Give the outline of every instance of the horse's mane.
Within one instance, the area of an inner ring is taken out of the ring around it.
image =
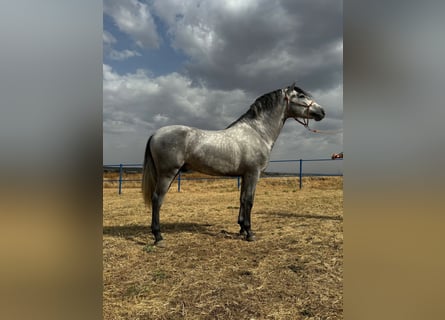
[[[227,127],[228,129],[237,123],[242,122],[246,122],[248,123],[273,109],[281,95],[282,90],[279,89],[272,92],[263,95],[256,99],[254,103],[250,107],[246,113],[245,113],[239,118]]]
[[[304,90],[299,87],[295,86],[294,88],[296,92],[297,91],[299,93],[303,93],[304,95],[308,97],[312,97],[312,95],[308,92]]]

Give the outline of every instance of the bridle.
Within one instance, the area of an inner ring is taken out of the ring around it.
[[[312,132],[318,132],[317,130],[309,128],[309,114],[310,108],[313,104],[314,102],[313,99],[309,105],[305,105],[298,103],[296,103],[296,104],[305,108],[306,108],[307,117],[301,120],[296,117],[294,117],[295,120],[301,124],[308,130]],[[284,99],[286,102],[286,111],[290,110],[289,109],[289,106],[290,100],[288,95],[286,94],[285,93]]]
[[[337,134],[343,130],[330,131],[324,130],[319,130],[313,129],[309,127],[309,115],[310,107],[315,103],[312,99],[310,105],[305,105],[298,103],[296,103],[296,104],[305,108],[306,108],[307,117],[301,120],[295,117],[294,118],[295,120],[301,124],[308,130],[315,133],[333,134]],[[288,95],[286,94],[284,95],[284,99],[286,102],[286,112],[288,112],[289,108],[290,99]]]

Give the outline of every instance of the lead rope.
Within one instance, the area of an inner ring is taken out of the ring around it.
[[[337,134],[342,132],[343,130],[344,129],[334,130],[318,130],[307,127],[305,128],[312,132],[316,133],[325,134]]]

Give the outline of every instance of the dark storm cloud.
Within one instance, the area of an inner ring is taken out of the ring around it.
[[[203,81],[211,88],[233,89],[241,87],[257,94],[283,86],[289,81],[296,80],[304,87],[309,90],[332,88],[342,81],[342,3],[338,1],[291,1],[278,3],[267,1],[245,10],[233,11],[222,6],[217,15],[211,13],[207,15],[208,19],[194,20],[186,16],[176,23],[178,29],[172,28],[173,41],[177,48],[186,52],[193,52],[192,47],[203,43],[194,41],[193,32],[187,40],[179,27],[189,27],[194,30],[200,29],[204,23],[212,35],[212,42],[209,48],[195,50],[196,54],[191,56],[186,68],[190,77],[197,82]],[[206,8],[200,8],[204,12]]]

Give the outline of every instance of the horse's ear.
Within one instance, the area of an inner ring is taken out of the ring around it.
[[[289,93],[293,91],[295,87],[296,82],[294,82],[287,88],[286,92],[287,90],[287,93]]]

